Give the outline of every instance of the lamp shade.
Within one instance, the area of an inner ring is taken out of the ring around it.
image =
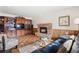
[[[77,18],[74,20],[74,24],[79,24],[79,18]]]

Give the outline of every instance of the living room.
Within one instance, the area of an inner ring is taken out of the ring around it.
[[[0,48],[0,52],[5,53],[70,53],[70,52],[72,53],[77,52],[75,53],[79,52],[76,50],[78,49],[76,43],[78,43],[78,40],[74,38],[77,37],[77,36],[79,32],[78,24],[79,20],[78,21],[79,15],[78,17],[79,13],[79,7],[75,6],[37,6],[39,7],[35,6],[1,6],[0,9],[0,20],[1,18],[0,23],[0,42],[1,40],[0,45],[1,43]]]

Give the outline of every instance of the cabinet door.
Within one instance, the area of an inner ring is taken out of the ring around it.
[[[28,20],[28,24],[32,25],[30,24],[32,24],[31,20]]]
[[[17,30],[17,36],[22,36],[22,31],[21,30]]]
[[[25,24],[28,24],[28,22],[29,21],[25,20]]]
[[[22,23],[21,18],[16,18],[16,23]]]
[[[32,21],[27,19],[26,18],[25,24],[32,24]]]
[[[25,30],[22,30],[22,36],[26,35],[25,34]]]
[[[22,19],[21,22],[22,23],[24,24],[25,23],[25,19]]]

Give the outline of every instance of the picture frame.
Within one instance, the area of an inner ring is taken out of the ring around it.
[[[70,16],[62,16],[60,17],[59,18],[59,26],[70,26]]]

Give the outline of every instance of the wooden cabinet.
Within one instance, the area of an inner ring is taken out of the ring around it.
[[[23,17],[16,17],[16,24],[24,24],[24,28],[19,30],[18,28],[17,31],[17,36],[21,36],[29,34],[32,34],[32,21],[29,19],[27,19]]]
[[[12,17],[0,16],[0,32],[3,31],[9,36],[15,35],[13,34],[16,33],[14,34],[18,36],[22,36],[28,34],[32,34],[32,21],[29,19],[27,19],[23,17],[16,17],[14,18]],[[9,29],[7,26],[3,26],[5,25],[10,21],[8,20],[12,21],[11,20],[15,20],[12,22],[16,23],[14,25],[15,31],[10,31],[12,29],[11,27],[9,31]],[[21,24],[21,26],[24,26],[20,29],[16,29],[16,27],[18,24]],[[14,19],[12,19],[12,18],[13,18]],[[16,24],[17,24],[17,25],[16,26]],[[2,26],[2,27],[1,28],[1,26]]]

